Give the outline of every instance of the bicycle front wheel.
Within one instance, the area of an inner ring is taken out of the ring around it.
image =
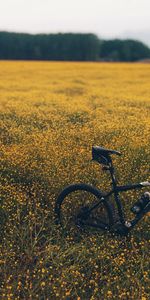
[[[70,231],[79,229],[86,225],[89,226],[103,229],[104,230],[108,230],[113,223],[113,216],[111,207],[109,203],[105,200],[103,201],[104,194],[101,191],[94,187],[86,184],[74,184],[65,188],[60,194],[57,199],[55,207],[55,213],[57,220],[57,222]],[[99,202],[100,204],[92,210],[89,210]],[[99,201],[101,198],[101,202]]]

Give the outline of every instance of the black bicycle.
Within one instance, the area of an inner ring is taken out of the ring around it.
[[[121,192],[129,191],[130,190],[141,189],[145,187],[150,187],[150,183],[148,181],[130,185],[118,186],[116,180],[114,167],[112,161],[111,155],[115,154],[120,156],[122,154],[119,152],[114,150],[110,150],[97,146],[92,146],[92,159],[102,165],[104,171],[109,171],[111,179],[112,186],[112,190],[106,193],[104,193],[98,189],[90,185],[86,184],[73,184],[66,187],[59,195],[56,202],[55,207],[55,214],[57,223],[61,224],[68,230],[73,230],[75,229],[80,230],[86,226],[90,226],[95,228],[99,228],[103,230],[109,231],[123,235],[127,235],[131,230],[142,218],[146,213],[150,211],[150,192],[145,192],[135,204],[131,208],[132,213],[135,215],[133,219],[129,221],[126,221],[123,209],[123,206],[119,196]],[[110,200],[113,196],[114,206]]]

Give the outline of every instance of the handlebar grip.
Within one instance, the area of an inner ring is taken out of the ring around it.
[[[150,182],[146,181],[145,182],[141,182],[140,185],[144,187],[146,187],[150,186]]]

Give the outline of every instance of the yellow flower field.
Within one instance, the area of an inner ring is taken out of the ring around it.
[[[149,216],[145,216],[142,221],[132,232],[128,237],[124,238],[96,230],[88,230],[74,239],[71,235],[66,235],[64,231],[54,224],[54,203],[59,193],[66,185],[76,182],[85,182],[96,186],[103,190],[109,190],[109,179],[96,163],[91,162],[91,151],[92,145],[97,145],[123,152],[121,157],[114,157],[114,163],[117,169],[117,176],[120,184],[150,180],[149,172],[150,154],[150,64],[89,63],[0,61],[0,131],[1,135],[0,220],[0,265],[1,299],[42,299],[91,300],[123,299],[148,300],[150,295],[149,264],[150,227]],[[129,207],[142,195],[141,191],[124,193],[122,199],[128,219],[132,216]]]

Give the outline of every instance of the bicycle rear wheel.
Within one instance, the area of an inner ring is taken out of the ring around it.
[[[80,230],[82,227],[89,226],[102,229],[107,231],[113,224],[113,215],[111,207],[106,200],[102,200],[98,207],[91,211],[90,212],[90,208],[97,204],[104,194],[96,188],[86,184],[74,184],[65,188],[60,194],[57,199],[55,207],[55,213],[58,224],[59,223],[68,231]]]

